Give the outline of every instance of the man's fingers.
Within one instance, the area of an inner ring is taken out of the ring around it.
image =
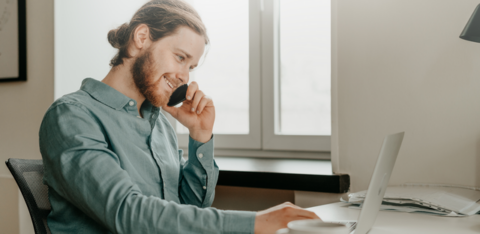
[[[294,209],[299,209],[303,210],[304,209],[290,202],[285,202],[283,203],[279,205],[278,204],[278,208],[283,209],[293,208]]]
[[[285,202],[280,205],[288,206],[300,209],[304,209],[290,202]]]
[[[193,112],[197,112],[198,114],[197,110],[198,112],[198,106],[200,102],[203,98],[205,96],[203,92],[201,90],[197,90],[194,95],[193,100],[191,106],[191,111]]]
[[[304,219],[320,219],[315,213],[301,208],[297,206],[290,203],[291,204],[287,204],[283,203],[284,207],[282,209],[286,212],[295,217],[300,217]]]
[[[310,219],[321,219],[313,212],[305,210],[301,210],[301,213],[298,214],[299,216],[304,217]]]
[[[186,95],[186,99],[190,101],[193,100],[194,97],[196,92],[198,89],[198,85],[194,80],[188,87]]]
[[[211,102],[212,102],[212,99],[209,97],[205,95],[199,103],[197,107],[197,114],[201,114],[204,108]]]

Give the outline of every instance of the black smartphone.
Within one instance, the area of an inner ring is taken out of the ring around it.
[[[188,85],[187,84],[183,84],[174,91],[171,96],[168,103],[167,102],[167,106],[174,106],[186,100],[186,94],[188,87]]]

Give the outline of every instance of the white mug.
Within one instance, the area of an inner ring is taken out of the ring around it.
[[[350,234],[350,229],[346,226],[342,224],[332,223],[326,223],[321,220],[298,220],[296,221],[292,221],[287,224],[288,228],[281,229],[276,232],[276,234]]]

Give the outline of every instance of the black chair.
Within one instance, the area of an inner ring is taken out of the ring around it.
[[[51,207],[48,198],[48,186],[44,185],[42,182],[44,172],[42,160],[30,160],[9,158],[6,162],[6,164],[18,185],[27,205],[33,223],[34,229],[36,234],[51,234],[47,224],[47,217],[51,209]]]

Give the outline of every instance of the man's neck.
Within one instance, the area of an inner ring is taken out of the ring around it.
[[[107,75],[102,81],[104,83],[115,89],[123,94],[128,97],[135,100],[137,103],[137,108],[140,115],[141,116],[140,108],[144,101],[145,101],[145,97],[139,91],[135,84],[130,70],[131,66],[130,64],[124,63],[124,64],[113,67]]]

